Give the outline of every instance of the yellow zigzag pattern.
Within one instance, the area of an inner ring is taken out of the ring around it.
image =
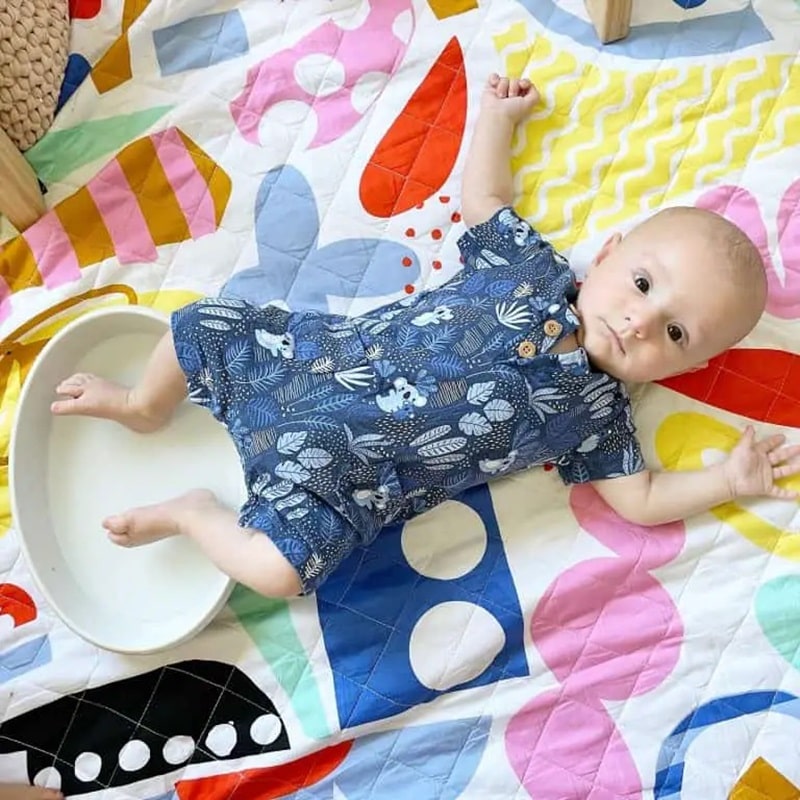
[[[726,66],[674,66],[667,64],[645,71],[605,69],[593,63],[581,62],[570,53],[557,49],[547,38],[531,34],[524,22],[518,22],[494,37],[494,47],[504,57],[506,73],[533,78],[544,95],[543,106],[519,131],[512,155],[512,165],[521,195],[520,210],[561,249],[570,247],[586,235],[615,228],[625,220],[742,170],[750,160],[763,158],[785,147],[800,144],[800,66],[792,56],[771,55],[738,59]]]

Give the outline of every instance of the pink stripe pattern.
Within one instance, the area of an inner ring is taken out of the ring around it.
[[[215,232],[217,228],[216,213],[214,203],[205,180],[199,172],[178,131],[174,127],[151,136],[157,155],[184,215],[191,235],[195,239]]]
[[[87,189],[95,203],[112,240],[117,258],[122,265],[138,262],[154,262],[157,258],[157,249],[140,207],[121,166],[115,158],[107,164],[87,185]]]
[[[74,249],[61,221],[55,212],[51,211],[37,221],[22,234],[28,245],[39,268],[45,286],[50,289],[78,279],[80,275],[80,266]]]

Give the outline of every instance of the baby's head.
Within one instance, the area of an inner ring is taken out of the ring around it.
[[[738,342],[754,328],[764,309],[767,289],[764,267],[758,250],[740,229],[716,213],[690,207],[674,207],[658,212],[623,237],[618,234],[608,239],[593,261],[579,293],[577,305],[582,324],[582,343],[594,367],[625,381],[650,382],[704,366],[710,359]]]

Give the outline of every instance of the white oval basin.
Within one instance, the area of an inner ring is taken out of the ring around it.
[[[31,369],[20,396],[9,450],[9,481],[13,519],[33,576],[52,607],[77,634],[103,648],[128,653],[154,652],[184,641],[202,629],[225,603],[233,582],[218,570],[190,539],[175,537],[137,548],[123,548],[110,543],[101,526],[102,518],[130,507],[158,502],[196,487],[211,488],[224,503],[238,509],[245,492],[238,453],[223,427],[205,410],[184,403],[169,426],[155,434],[136,434],[112,422],[82,417],[54,417],[49,411],[58,383],[73,372],[90,372],[129,384],[136,380],[157,340],[168,330],[168,320],[150,309],[128,306],[101,310],[71,322],[48,343]]]

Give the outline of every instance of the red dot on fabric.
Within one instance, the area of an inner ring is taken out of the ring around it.
[[[408,237],[413,237],[417,234],[416,233],[414,228],[409,228],[405,231],[405,235]]]
[[[405,292],[408,294],[413,294],[415,290],[413,285],[409,284],[407,284],[404,288]]]
[[[434,229],[431,234],[434,240],[438,240],[442,238],[442,231],[439,229]]]
[[[419,210],[424,208],[424,203],[418,203],[415,208]]]
[[[448,196],[444,195],[439,197],[439,201],[444,204],[449,203],[451,198]]]
[[[553,470],[554,469],[554,465],[549,463],[547,463],[543,465],[543,469],[548,472]]]
[[[402,262],[403,266],[408,267],[412,266],[413,260],[409,257],[407,256],[402,259]]]
[[[434,270],[438,270],[442,268],[442,264],[440,260],[435,260],[432,262],[432,266]]]
[[[454,212],[451,216],[451,221],[455,223],[456,223],[460,222],[462,218],[460,213],[458,212]]]

